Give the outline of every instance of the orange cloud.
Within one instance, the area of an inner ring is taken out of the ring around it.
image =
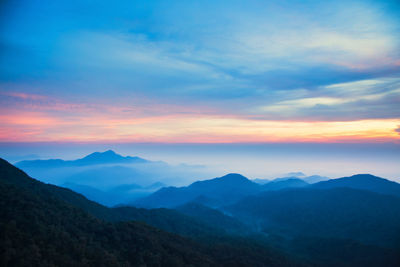
[[[368,120],[344,122],[309,122],[252,120],[214,116],[184,115],[176,115],[156,116],[139,118],[122,116],[118,117],[117,114],[106,114],[102,113],[69,117],[51,116],[45,113],[21,113],[10,116],[0,116],[0,121],[2,122],[0,140],[5,141],[106,141],[129,142],[201,142],[207,143],[220,142],[321,142],[366,141],[382,142],[387,141],[400,140],[400,136],[394,131],[398,124],[399,120]]]
[[[72,141],[95,142],[109,141],[118,142],[184,142],[207,143],[257,142],[378,142],[399,141],[400,137],[396,131],[400,121],[396,119],[380,119],[349,121],[330,122],[261,120],[221,114],[212,110],[195,107],[185,107],[161,104],[157,105],[150,104],[141,106],[116,106],[101,104],[93,104],[81,103],[73,104],[40,96],[15,93],[14,97],[33,100],[29,103],[22,102],[17,105],[0,108],[0,141],[4,142],[17,141],[25,142],[36,141]]]

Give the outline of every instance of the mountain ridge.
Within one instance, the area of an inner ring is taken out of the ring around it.
[[[141,163],[146,163],[151,161],[139,157],[123,156],[116,153],[112,150],[108,150],[103,152],[94,152],[82,158],[74,160],[51,159],[43,160],[26,160],[18,162],[14,165],[20,168],[44,168],[42,167],[50,168],[48,167],[56,168],[63,167],[82,166],[86,166],[102,164],[118,164]]]
[[[392,195],[400,197],[400,184],[396,182],[370,174],[356,174],[356,175],[323,181],[310,185],[311,188],[325,189],[341,187],[345,187],[363,190],[366,190],[378,193]]]
[[[258,193],[262,191],[262,187],[258,184],[237,173],[231,173],[220,177],[201,181],[197,181],[185,187],[164,187],[150,195],[131,203],[135,206],[153,208],[158,208],[162,207],[167,208],[173,208],[195,200],[197,197],[206,198],[210,206],[218,206],[226,204],[228,202],[234,202],[244,196]]]
[[[145,210],[128,207],[122,207],[111,209],[91,201],[71,190],[43,183],[32,178],[22,171],[0,158],[0,211],[2,215],[0,219],[0,255],[1,262],[6,266],[32,265],[49,266],[85,266],[89,265],[102,266],[230,266],[234,265],[271,266],[305,266],[300,262],[295,262],[276,250],[271,249],[259,242],[225,236],[197,222],[193,218],[172,210]],[[150,222],[172,232],[178,231],[186,234],[190,239],[149,226],[139,221]]]
[[[252,221],[262,225],[265,231],[283,229],[283,231],[312,236],[349,238],[363,242],[378,242],[382,245],[393,246],[400,246],[400,197],[381,194],[372,191],[341,187],[325,189],[307,187],[275,191],[266,191],[254,196],[247,197],[232,205],[223,208],[227,213],[237,218],[240,217],[242,221]]]

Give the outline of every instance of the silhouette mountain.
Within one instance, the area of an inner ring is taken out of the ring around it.
[[[208,225],[213,226],[218,228],[222,227],[225,231],[239,235],[243,235],[247,234],[251,232],[249,227],[248,227],[237,219],[230,216],[226,215],[220,211],[195,202],[191,202],[184,205],[178,207],[175,209],[182,213],[192,217]]]
[[[253,179],[253,183],[254,182],[258,184],[262,184],[260,185],[266,184],[272,181],[268,179],[255,178],[257,179]]]
[[[83,158],[75,160],[63,160],[59,159],[41,160],[23,161],[16,163],[16,166],[22,169],[33,177],[40,178],[41,181],[61,186],[65,186],[85,195],[89,198],[105,205],[112,206],[120,204],[137,198],[146,196],[160,188],[162,186],[147,187],[159,181],[155,179],[164,178],[161,171],[169,168],[166,163],[149,161],[138,157],[122,156],[111,150],[103,152],[95,152]],[[144,189],[125,191],[120,190],[117,195],[109,190],[123,184],[136,184]]]
[[[353,188],[357,189],[366,190],[378,193],[392,195],[396,196],[400,196],[400,184],[389,180],[368,174],[358,174],[348,177],[346,177],[319,182],[310,186],[313,188],[325,189],[342,187]]]
[[[325,176],[315,175],[310,175],[312,176],[308,176],[301,178],[301,179],[310,184],[312,184],[323,181],[329,180],[329,178]]]
[[[259,266],[303,266],[302,262],[294,262],[281,254],[256,241],[239,239],[225,235],[222,231],[198,222],[193,218],[172,210],[163,209],[155,210],[136,209],[131,207],[109,208],[88,200],[84,197],[68,189],[43,183],[33,179],[4,160],[0,159],[0,227],[0,258],[2,266],[110,266]],[[144,221],[173,232],[179,232],[192,238],[191,240],[131,220]]]
[[[294,188],[306,187],[310,185],[302,179],[292,177],[278,178],[265,184],[257,183],[256,180],[252,181],[239,174],[231,173],[222,177],[201,181],[197,181],[186,187],[165,187],[147,196],[132,202],[134,206],[149,208],[174,208],[190,202],[194,202],[215,208],[232,204],[247,196],[257,194],[264,191],[278,190]]]
[[[379,247],[375,244],[396,248],[399,238],[399,198],[370,192],[346,188],[322,189],[294,189],[265,192],[248,196],[225,209],[236,217],[227,216],[219,211],[196,203],[189,203],[174,210],[162,209],[147,210],[130,207],[108,208],[87,199],[71,190],[43,183],[35,180],[0,158],[0,266],[85,266],[89,265],[102,266],[309,266],[398,266],[396,259],[398,253],[393,249]],[[247,224],[253,224],[268,235],[260,234],[256,237],[238,236],[228,236],[234,231],[243,234],[249,228],[237,220],[242,220]],[[227,178],[242,185],[248,184],[243,176],[235,175]],[[218,178],[209,183],[223,187],[225,180]],[[296,257],[295,261],[279,252],[280,248]],[[273,244],[277,249],[271,249],[268,244]],[[308,265],[297,257],[307,260]],[[183,237],[163,231],[177,233]],[[141,221],[158,228],[152,228]],[[198,195],[198,199],[207,199]]]
[[[141,163],[145,163],[150,162],[142,158],[138,157],[125,156],[125,157],[120,155],[111,150],[108,150],[104,152],[95,152],[86,156],[83,158],[75,160],[63,160],[59,159],[39,160],[28,160],[17,162],[16,166],[20,168],[55,168],[64,167],[83,166],[103,164],[120,164]]]
[[[323,181],[329,180],[329,178],[324,176],[315,175],[309,176],[305,176],[304,174],[300,173],[289,173],[292,174],[296,174],[299,176],[288,176],[274,179],[270,182],[278,182],[290,179],[300,179],[304,181],[309,184],[313,184],[318,182]],[[303,175],[300,175],[301,174]]]
[[[283,178],[275,180],[274,180],[264,185],[263,186],[263,190],[267,191],[270,190],[279,190],[287,188],[292,188],[305,187],[309,185],[308,183],[301,179],[297,178],[293,178],[281,179]]]
[[[133,202],[133,205],[141,207],[154,208],[165,207],[170,208],[180,206],[186,203],[195,201],[197,200],[204,204],[216,207],[233,203],[245,196],[256,194],[262,191],[262,186],[251,181],[242,175],[232,173],[221,177],[203,181],[197,181],[186,187],[170,187],[162,188],[159,190],[148,196]]]
[[[200,246],[176,235],[170,234],[137,222],[105,223],[64,201],[68,197],[72,202],[85,201],[84,197],[65,189],[47,185],[29,178],[28,176],[0,158],[0,191],[1,195],[0,208],[0,241],[2,266],[85,266],[89,265],[102,266],[177,265],[183,266],[193,264],[217,265],[216,260],[206,254]]]
[[[348,188],[316,189],[304,188],[264,192],[255,196],[251,196],[223,209],[233,216],[239,218],[244,222],[257,224],[265,232],[283,231],[287,234],[317,236],[327,238],[347,238],[370,244],[378,244],[384,246],[400,247],[400,198],[368,191]]]
[[[109,208],[89,200],[80,194],[65,188],[43,183],[31,178],[22,171],[10,164],[4,160],[0,159],[0,182],[5,182],[14,186],[25,189],[34,193],[44,194],[61,200],[75,207],[79,208],[100,219],[108,221],[122,221],[139,220],[168,231],[177,231],[181,234],[197,233],[201,232],[204,234],[211,231],[210,227],[202,225],[192,218],[184,215],[173,210],[161,209],[153,210],[139,209],[132,207],[127,207]]]

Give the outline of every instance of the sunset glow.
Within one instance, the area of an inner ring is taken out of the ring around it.
[[[165,142],[178,143],[182,142],[209,143],[258,142],[377,142],[400,141],[400,135],[396,130],[400,124],[400,119],[376,119],[349,121],[317,121],[261,120],[231,116],[223,116],[216,114],[205,115],[192,113],[145,116],[125,115],[125,111],[108,107],[98,107],[90,110],[85,107],[75,107],[65,112],[66,105],[57,106],[39,111],[13,111],[12,116],[8,114],[10,110],[5,111],[0,117],[2,124],[0,128],[0,140],[13,142],[20,141],[26,142],[45,141],[70,141],[74,142],[85,141],[148,142]],[[60,109],[64,111],[60,114],[56,114]]]
[[[117,6],[81,4],[86,7],[77,12],[72,4],[48,5],[27,3],[19,5],[4,4],[5,15],[1,35],[4,51],[0,63],[0,142],[108,142],[218,143],[287,142],[399,142],[400,108],[400,44],[399,23],[396,2],[383,4],[367,1],[321,3],[317,1],[290,3],[268,3],[253,1],[244,7],[238,3],[207,3],[196,5],[190,2],[168,3],[168,9],[163,2],[135,3],[125,2]]]

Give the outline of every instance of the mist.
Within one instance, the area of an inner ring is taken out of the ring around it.
[[[150,168],[155,177],[162,175],[169,183],[179,185],[189,184],[194,181],[207,179],[233,172],[242,174],[252,179],[259,178],[274,178],[282,176],[290,172],[300,171],[308,175],[316,174],[336,178],[358,173],[369,173],[394,180],[400,181],[400,144],[392,143],[303,143],[243,144],[175,144],[153,143],[20,143],[1,143],[0,148],[2,157],[14,163],[21,160],[37,158],[44,159],[59,158],[69,160],[80,158],[95,151],[103,151],[111,149],[122,155],[138,156],[153,161],[161,161],[170,167],[160,168]],[[147,172],[144,168],[140,171]],[[177,177],[174,181],[171,177]]]

